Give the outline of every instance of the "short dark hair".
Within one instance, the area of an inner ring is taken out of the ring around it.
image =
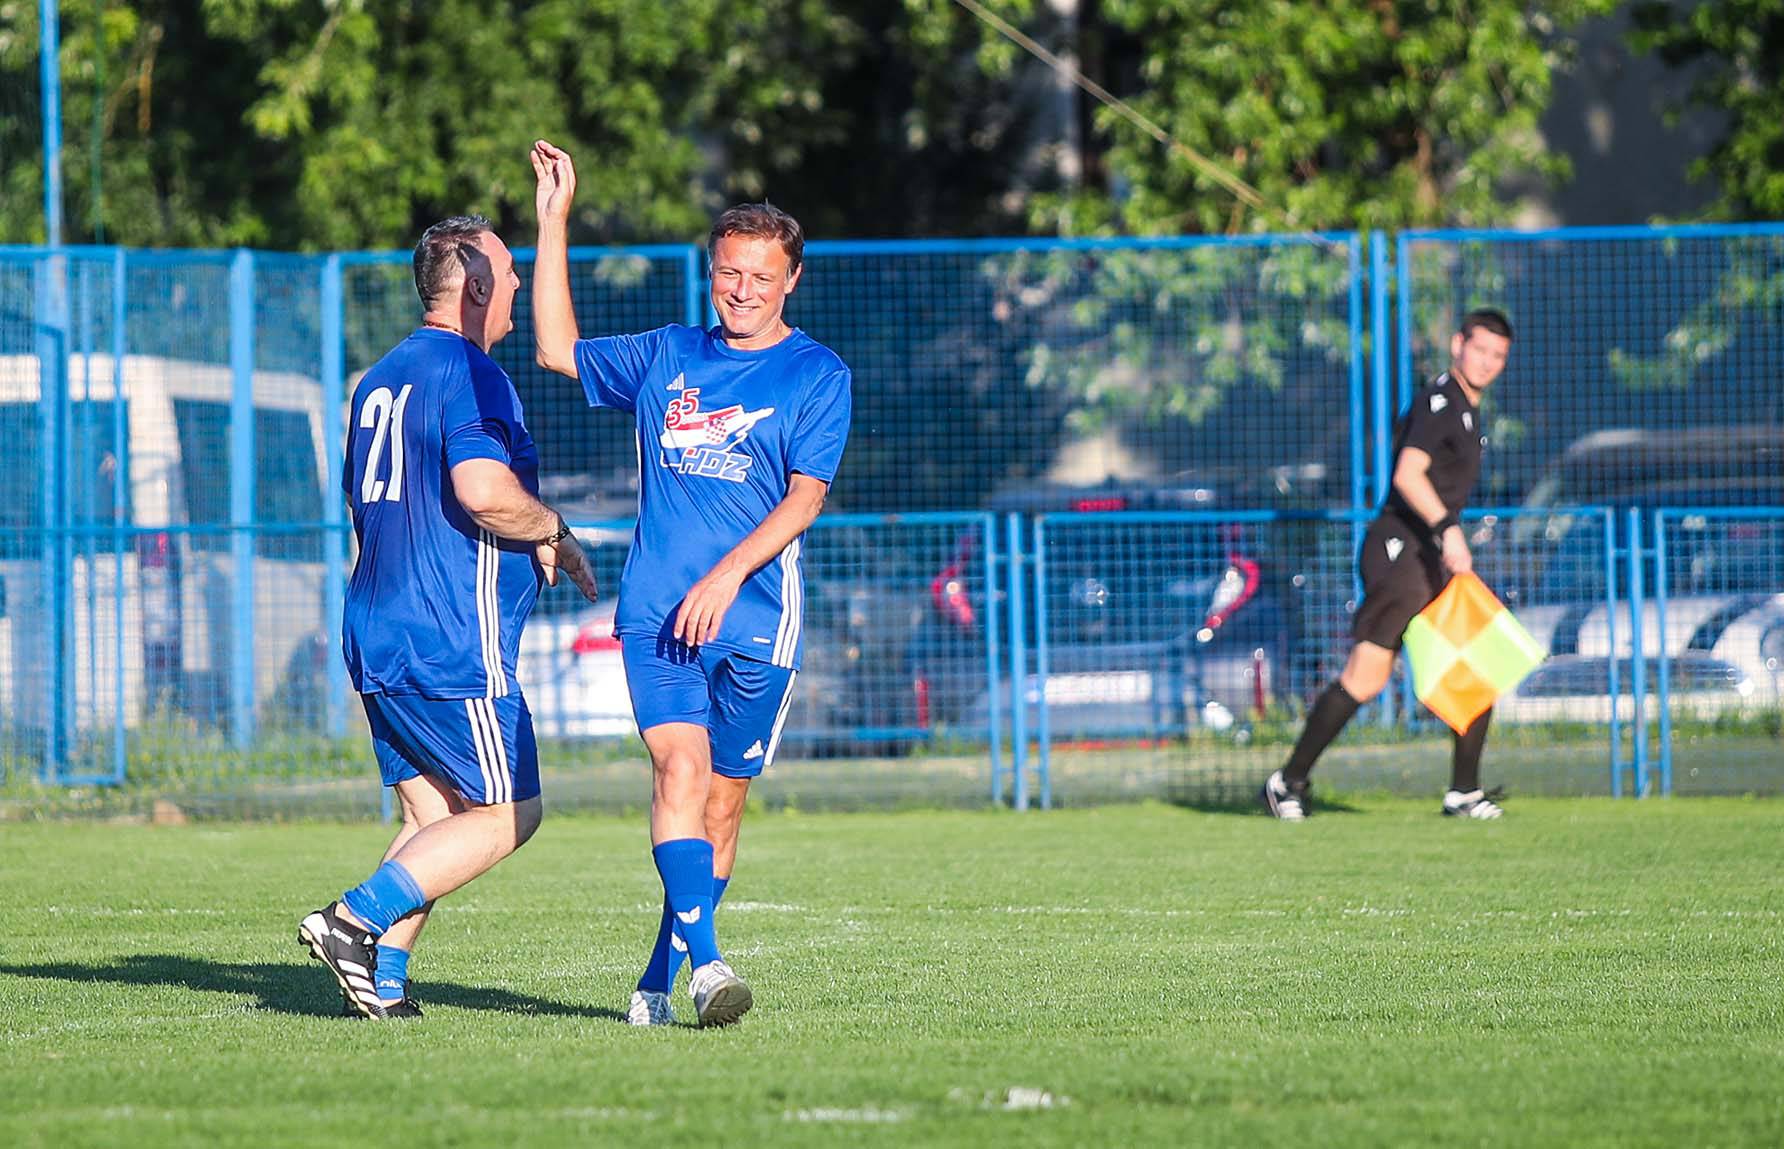
[[[1503,312],[1490,308],[1474,309],[1464,316],[1458,330],[1466,342],[1476,329],[1482,329],[1508,340],[1513,340],[1513,332],[1511,324]]]
[[[413,270],[415,285],[424,307],[431,306],[451,286],[456,275],[466,270],[474,254],[478,254],[477,241],[482,234],[494,231],[491,222],[480,215],[470,214],[446,218],[428,227],[414,249]]]
[[[708,240],[708,259],[712,260],[718,242],[725,237],[738,235],[779,241],[789,261],[789,273],[798,270],[803,260],[804,238],[801,226],[791,215],[767,202],[739,204],[727,209],[715,221]]]

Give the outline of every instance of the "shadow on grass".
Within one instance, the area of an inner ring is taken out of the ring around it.
[[[111,964],[46,963],[35,965],[0,964],[0,975],[82,983],[102,982],[146,986],[182,986],[194,990],[255,996],[257,1009],[295,1015],[332,1016],[340,1012],[340,992],[320,965],[218,962],[176,954],[129,955]],[[624,1019],[619,1010],[563,1003],[499,988],[424,981],[417,984],[417,996],[423,1004],[485,1011],[529,1015]]]
[[[1254,790],[1242,794],[1230,793],[1209,794],[1203,793],[1190,793],[1168,796],[1169,804],[1179,808],[1204,813],[1268,817],[1269,813]],[[1362,812],[1358,807],[1342,799],[1319,794],[1316,790],[1310,799],[1309,817],[1330,814],[1358,814]]]

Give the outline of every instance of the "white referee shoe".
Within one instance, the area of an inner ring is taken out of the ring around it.
[[[1484,820],[1501,818],[1504,812],[1481,788],[1463,792],[1451,789],[1445,793],[1442,810],[1443,816]]]

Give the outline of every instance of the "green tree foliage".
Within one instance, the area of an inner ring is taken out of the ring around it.
[[[1784,0],[1711,0],[1687,4],[1646,1],[1634,5],[1637,50],[1656,52],[1669,66],[1693,69],[1692,103],[1726,113],[1727,131],[1709,153],[1694,166],[1695,177],[1714,177],[1722,191],[1718,214],[1731,219],[1784,219]]]
[[[510,226],[530,222],[531,180],[526,145],[544,135],[573,150],[581,170],[579,241],[692,240],[723,201],[767,196],[804,215],[813,234],[899,235],[1006,229],[1020,224],[1022,206],[1005,195],[1021,165],[1024,101],[971,63],[977,41],[922,0],[661,0],[497,0],[135,0],[63,0],[66,237],[141,245],[254,246],[307,249],[403,246],[428,219],[477,209]],[[41,166],[35,98],[0,101],[0,156],[6,157],[0,240],[40,239]],[[36,92],[36,4],[0,4],[0,91]],[[104,209],[96,219],[90,145],[97,143]]]
[[[1072,193],[1036,198],[1034,223],[1071,233],[1182,234],[1497,224],[1512,216],[1518,189],[1568,175],[1567,158],[1547,152],[1537,126],[1550,98],[1552,74],[1569,59],[1567,27],[1614,6],[1614,0],[1492,1],[1456,6],[1397,0],[1236,3],[1229,0],[1082,0],[1078,33],[1061,41],[1097,80],[1175,138],[1255,188],[1273,212],[1247,206],[1188,159],[1106,108],[1096,110],[1093,177]],[[1058,297],[1043,286],[1060,280],[1060,260],[1035,259],[1010,295],[1051,313],[1035,325],[1048,334],[1029,352],[1029,385],[1077,395],[1074,423],[1173,424],[1191,441],[1261,393],[1300,404],[1330,401],[1330,380],[1343,379],[1353,353],[1345,296],[1352,273],[1347,250],[1313,242],[1264,248],[1109,252]],[[1281,458],[1232,460],[1239,466],[1341,459],[1347,428],[1334,421],[1327,440],[1281,444]],[[985,67],[1007,73],[1017,50],[986,31]],[[1043,7],[1034,0],[995,5],[1008,17],[1030,16]]]
[[[1300,228],[1352,228],[1490,224],[1505,221],[1513,206],[1510,190],[1531,180],[1561,178],[1569,172],[1566,158],[1547,152],[1536,126],[1550,99],[1552,73],[1566,65],[1571,47],[1565,31],[1587,16],[1611,11],[1616,0],[1500,0],[1440,5],[1424,0],[1343,0],[1315,5],[1288,0],[1085,0],[1084,9],[1105,24],[1102,82],[1182,142],[1246,181]],[[1108,141],[1109,186],[1047,205],[1066,229],[1174,233],[1284,230],[1284,220],[1246,208],[1183,157],[1101,108],[1095,122]],[[1032,11],[1037,0],[1003,6]]]

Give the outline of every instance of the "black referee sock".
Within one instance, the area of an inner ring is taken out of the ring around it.
[[[1465,793],[1480,788],[1479,777],[1479,765],[1493,711],[1489,708],[1476,718],[1466,732],[1455,736],[1454,744],[1451,789]]]
[[[1309,713],[1305,727],[1283,772],[1285,782],[1293,785],[1305,782],[1317,759],[1356,713],[1361,704],[1346,691],[1340,681],[1334,681],[1320,695]]]

